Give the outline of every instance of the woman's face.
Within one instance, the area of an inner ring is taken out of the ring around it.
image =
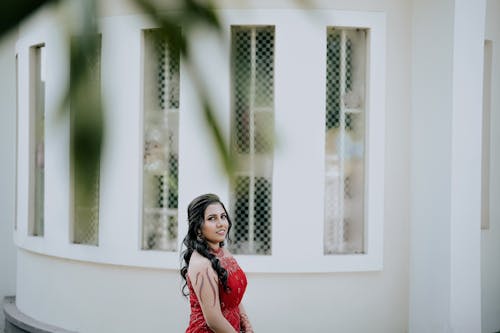
[[[204,217],[204,222],[201,227],[201,232],[203,237],[207,242],[211,248],[215,249],[219,248],[219,243],[225,240],[229,224],[226,212],[220,203],[213,203],[208,206],[205,210]]]

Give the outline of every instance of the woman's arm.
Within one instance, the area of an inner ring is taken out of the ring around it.
[[[247,333],[254,333],[253,329],[250,322],[243,305],[241,302],[239,306],[240,318],[240,327],[242,332]]]
[[[198,299],[206,322],[209,328],[216,333],[237,333],[235,330],[223,315],[221,310],[219,296],[218,279],[217,275],[211,266],[209,261],[204,258],[198,258],[194,260],[192,257],[188,273],[189,277],[196,295]]]

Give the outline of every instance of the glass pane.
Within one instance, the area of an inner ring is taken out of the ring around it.
[[[492,77],[493,69],[492,65],[493,53],[493,46],[491,40],[485,40],[484,44],[483,89],[483,98],[482,113],[483,117],[482,128],[482,159],[481,164],[482,168],[481,177],[481,230],[487,230],[490,226],[490,188],[491,144],[490,140],[491,136],[491,119]]]
[[[101,36],[99,35],[92,41],[97,43],[93,54],[87,54],[83,58],[81,53],[71,58],[70,71],[70,82],[75,85],[70,88],[78,93],[73,93],[70,103],[72,141],[75,134],[75,126],[80,126],[90,120],[92,116],[81,113],[87,110],[80,107],[86,98],[79,94],[96,97],[89,97],[90,108],[99,106],[93,104],[100,98],[101,92]],[[76,244],[98,245],[99,227],[99,202],[100,174],[98,165],[91,173],[90,179],[87,180],[92,185],[90,193],[88,196],[84,194],[83,187],[77,181],[80,177],[78,170],[73,163],[72,167],[73,201],[73,237],[72,241]],[[76,81],[75,73],[81,70],[84,72],[79,76],[80,81]],[[72,42],[76,42],[78,38],[90,38],[88,37],[75,37]],[[81,87],[84,87],[84,94],[82,91]]]
[[[365,109],[364,103],[365,97],[366,29],[349,29],[327,28],[327,65],[326,110],[325,129],[326,133],[325,152],[325,227],[324,254],[351,254],[364,252],[364,191]]]
[[[31,104],[32,112],[32,141],[33,180],[32,184],[33,188],[33,210],[32,221],[29,229],[32,236],[44,236],[44,134],[45,112],[45,45],[31,47],[30,53],[31,59],[31,71],[30,75],[31,81],[31,96],[33,100]]]
[[[177,251],[178,201],[178,148],[179,126],[179,96],[180,58],[178,50],[170,47],[164,30],[159,29],[144,30],[144,147],[143,182],[143,227],[142,248],[171,251]],[[180,35],[181,31],[178,29],[167,33]]]
[[[86,198],[82,196],[81,192],[75,184],[76,187],[74,191],[74,217],[73,242],[77,244],[98,245],[99,211],[99,173],[97,172],[93,179],[92,183],[94,184],[91,197],[89,202],[86,202]],[[75,180],[77,177],[76,171],[74,172]]]
[[[19,142],[18,138],[19,124],[19,62],[18,53],[15,56],[15,65],[16,77],[15,81],[16,101],[16,124],[15,131],[16,135],[15,148],[15,193],[14,200],[15,204],[14,213],[14,230],[17,230],[17,226],[18,192],[18,148]]]
[[[233,26],[232,31],[232,103],[231,148],[238,160],[237,172],[238,176],[231,190],[232,195],[231,204],[233,222],[231,250],[236,253],[271,255],[272,238],[271,233],[273,137],[274,131],[274,26]]]

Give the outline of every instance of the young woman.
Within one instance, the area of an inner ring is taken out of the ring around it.
[[[184,265],[181,269],[181,275],[185,282],[183,293],[190,298],[191,311],[190,320],[186,333],[237,333],[241,332],[254,333],[241,302],[247,283],[246,276],[228,250],[224,247],[226,238],[231,228],[232,224],[224,205],[215,194],[205,194],[194,199],[188,206],[188,216],[189,228],[183,243],[186,248],[183,253]],[[187,285],[189,292],[184,292]]]

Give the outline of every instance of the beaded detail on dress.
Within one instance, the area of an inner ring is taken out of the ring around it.
[[[227,284],[228,288],[227,293],[224,289],[220,280],[218,285],[221,310],[223,315],[238,333],[240,330],[240,320],[239,305],[241,301],[247,285],[247,280],[245,275],[234,258],[230,255],[225,254],[223,249],[221,248],[214,253],[220,262],[221,266],[225,268],[228,274]],[[199,301],[195,293],[188,275],[187,280],[191,308],[190,323],[185,333],[209,333],[213,331],[208,327],[204,318]]]

